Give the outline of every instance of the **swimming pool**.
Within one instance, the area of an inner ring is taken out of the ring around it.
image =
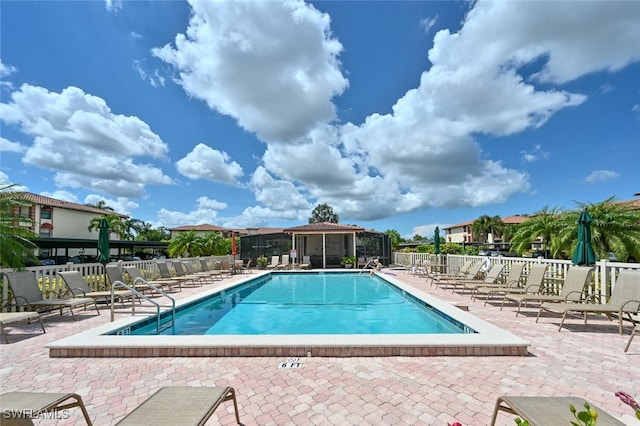
[[[405,334],[470,333],[474,331],[414,297],[378,276],[366,274],[321,272],[317,273],[273,273],[250,281],[244,284],[183,307],[177,312],[175,324],[167,314],[159,334],[168,335],[287,335],[310,334]],[[158,333],[157,322],[152,319],[113,333],[129,335],[154,335]]]
[[[60,340],[47,344],[50,357],[276,357],[307,357],[312,356],[331,357],[388,356],[526,356],[528,352],[528,342],[451,304],[420,290],[410,283],[412,276],[401,274],[396,276],[378,273],[378,277],[392,284],[400,291],[468,328],[473,333],[355,334],[289,334],[267,335],[113,335],[119,331],[124,334],[140,325],[140,317],[127,316]],[[215,295],[228,294],[238,287],[258,278],[269,276],[273,272],[265,271],[239,275],[192,290],[197,293],[177,302],[177,309],[183,309]],[[318,274],[316,270],[301,273]]]

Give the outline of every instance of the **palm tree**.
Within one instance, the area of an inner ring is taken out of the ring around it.
[[[472,223],[471,228],[476,241],[481,242],[488,242],[488,235],[491,234],[494,240],[500,235],[500,233],[504,226],[500,216],[494,216],[482,215]]]
[[[115,213],[104,216],[109,226],[110,232],[114,232],[118,234],[120,239],[125,239],[128,235],[125,230],[124,223],[121,217]],[[101,218],[100,216],[96,216],[90,220],[88,228],[89,231],[98,230]]]
[[[578,210],[567,212],[561,216],[561,231],[558,237],[558,244],[568,253],[572,252],[577,242],[577,232],[578,226],[577,221],[581,211],[586,208],[592,218],[591,228],[592,244],[598,258],[607,258],[609,253],[613,252],[619,260],[625,260],[631,257],[640,260],[640,210],[629,203],[617,202],[613,196],[601,202],[589,204],[577,202]]]
[[[224,238],[220,233],[214,232],[209,232],[202,237],[202,251],[201,255],[224,255],[230,253],[231,249],[231,239]]]
[[[557,238],[555,238],[563,227],[559,220],[562,211],[556,207],[550,209],[547,205],[540,211],[535,213],[526,221],[518,225],[516,232],[511,239],[512,251],[521,254],[525,251],[530,249],[533,242],[541,239],[544,251],[551,250],[552,257],[556,257],[561,252],[561,247]]]
[[[181,232],[176,235],[169,244],[167,249],[170,257],[182,257],[188,254],[191,256],[199,256],[202,252],[203,244],[202,237],[197,237],[194,231],[189,231],[187,232]]]
[[[37,247],[31,240],[39,236],[20,224],[30,224],[31,220],[27,217],[20,216],[19,211],[20,207],[30,206],[30,202],[21,198],[19,193],[10,189],[16,185],[6,185],[0,189],[0,265],[16,269],[22,269],[25,265],[25,260],[38,261],[33,252]]]
[[[96,203],[97,204],[86,203],[85,205],[96,208],[109,211],[113,211],[115,210],[111,207],[107,205],[105,200],[101,200]]]

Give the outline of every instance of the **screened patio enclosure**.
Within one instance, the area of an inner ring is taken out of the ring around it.
[[[364,228],[352,225],[345,225],[325,222],[305,225],[284,229],[284,233],[242,236],[241,241],[241,256],[243,260],[253,259],[254,264],[260,255],[268,257],[286,254],[295,256],[295,263],[301,263],[305,255],[309,257],[313,268],[327,268],[342,267],[341,261],[344,256],[369,259],[377,256],[383,264],[388,265],[391,257],[390,239],[386,234],[373,231],[366,231]]]

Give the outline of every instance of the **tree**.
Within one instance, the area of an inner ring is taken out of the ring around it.
[[[586,208],[592,218],[591,227],[592,245],[598,258],[607,258],[609,253],[613,252],[619,260],[625,261],[630,257],[640,260],[640,210],[636,208],[630,203],[616,202],[613,196],[601,202],[589,204],[577,202],[578,210],[567,212],[560,217],[560,231],[557,237],[557,245],[569,254],[573,252],[577,241],[577,232],[578,226],[577,221],[581,211]]]
[[[403,242],[404,241],[397,230],[390,230],[392,229],[385,231],[385,233],[389,236],[392,248],[392,250],[397,250],[399,244]]]
[[[86,203],[85,205],[92,207],[93,207],[104,210],[111,211],[113,212],[114,210],[113,208],[107,205],[105,200],[101,200],[96,203],[97,204]]]
[[[225,255],[231,253],[231,238],[224,238],[220,233],[214,232],[210,232],[201,237],[202,243],[202,253],[200,254],[205,256],[212,255],[216,256],[219,255]]]
[[[335,213],[330,205],[323,203],[315,207],[310,218],[309,219],[309,223],[319,223],[324,222],[335,223],[339,223],[339,216]]]
[[[500,216],[494,216],[482,215],[473,222],[471,226],[475,241],[482,242],[488,242],[488,235],[491,234],[494,240],[501,235],[500,233],[504,226]]]
[[[21,216],[19,211],[21,207],[27,207],[32,204],[28,201],[21,198],[19,193],[10,189],[16,185],[6,185],[0,189],[0,265],[16,269],[22,269],[25,265],[25,260],[37,261],[37,257],[32,253],[37,247],[31,240],[38,237],[37,235],[20,224],[31,224],[30,218]]]
[[[551,250],[552,257],[556,257],[561,251],[558,239],[553,237],[558,235],[562,226],[559,220],[562,211],[556,207],[550,209],[547,205],[540,211],[535,213],[524,222],[518,225],[517,229],[511,240],[512,247],[512,251],[521,254],[526,250],[530,250],[533,242],[541,238],[544,250]]]
[[[125,226],[126,226],[124,222],[121,217],[117,214],[114,213],[104,216],[109,226],[110,232],[114,232],[118,234],[121,239],[125,240],[128,236]],[[90,220],[88,228],[89,231],[98,230],[100,222],[101,216],[96,216]]]
[[[202,251],[203,242],[201,237],[197,237],[194,231],[190,231],[186,232],[180,232],[170,242],[167,249],[170,257],[182,257],[186,255],[195,256],[199,256]]]

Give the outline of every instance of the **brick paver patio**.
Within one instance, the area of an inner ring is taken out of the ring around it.
[[[48,314],[45,318],[46,334],[42,334],[36,325],[18,327],[9,331],[10,343],[0,345],[2,391],[74,392],[81,394],[95,425],[113,425],[160,387],[170,385],[209,386],[234,386],[237,392],[241,421],[246,425],[445,425],[456,420],[464,425],[489,425],[496,398],[501,395],[581,396],[630,425],[640,424],[629,407],[621,403],[613,394],[620,389],[640,399],[640,339],[635,340],[626,354],[623,350],[632,326],[627,323],[623,337],[617,333],[617,323],[591,315],[586,328],[581,318],[570,318],[562,331],[558,332],[559,317],[547,315],[535,324],[536,309],[527,309],[516,319],[513,306],[499,311],[499,305],[470,300],[469,296],[431,287],[425,280],[396,270],[396,278],[447,301],[468,305],[470,312],[531,342],[529,357],[445,357],[301,358],[302,369],[282,369],[277,367],[284,359],[272,358],[49,358],[46,344],[109,321],[109,310],[103,307],[100,317],[90,312],[79,312],[79,321],[73,322],[69,315]],[[79,409],[72,409],[58,420],[46,419],[37,420],[36,424],[84,425]],[[208,424],[235,424],[232,403],[224,403],[214,414]],[[498,417],[498,425],[515,425],[512,417],[502,414]],[[202,288],[190,288],[177,295],[179,299],[203,290]]]

